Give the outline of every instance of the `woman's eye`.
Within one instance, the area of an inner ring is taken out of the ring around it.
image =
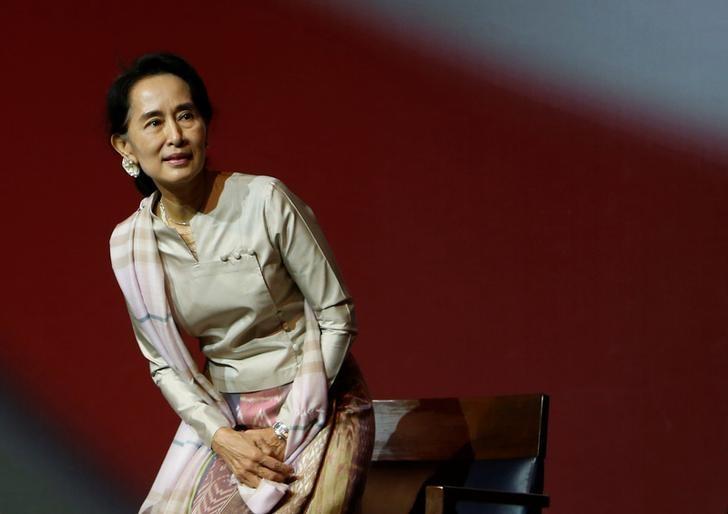
[[[194,118],[193,112],[187,111],[183,113],[182,113],[179,118],[181,120],[190,120]]]
[[[148,121],[146,126],[149,127],[158,127],[160,124],[161,126],[161,121],[157,119],[153,119]]]

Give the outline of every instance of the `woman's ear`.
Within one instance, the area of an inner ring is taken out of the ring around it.
[[[113,134],[110,139],[111,146],[123,157],[126,157],[135,160],[131,146],[128,141],[127,138],[122,135],[118,134]]]

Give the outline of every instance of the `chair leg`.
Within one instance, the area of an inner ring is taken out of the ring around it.
[[[425,514],[444,514],[444,489],[440,486],[427,486],[426,489]]]

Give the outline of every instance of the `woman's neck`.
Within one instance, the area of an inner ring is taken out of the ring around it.
[[[186,184],[175,188],[171,188],[160,185],[157,185],[161,195],[160,202],[164,202],[164,206],[167,216],[172,219],[177,221],[186,222],[198,212],[203,209],[210,192],[211,177],[211,173],[204,169],[195,179],[192,183]]]

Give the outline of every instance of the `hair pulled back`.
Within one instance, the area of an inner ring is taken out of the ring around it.
[[[107,115],[109,135],[123,135],[127,133],[128,129],[129,94],[134,85],[142,79],[151,76],[163,74],[172,74],[184,81],[189,87],[193,103],[208,127],[212,119],[213,111],[204,82],[194,68],[182,58],[172,53],[149,53],[138,58],[116,78],[110,87],[107,94]],[[135,179],[135,184],[142,196],[147,196],[158,189],[151,178],[140,168],[140,174]]]

